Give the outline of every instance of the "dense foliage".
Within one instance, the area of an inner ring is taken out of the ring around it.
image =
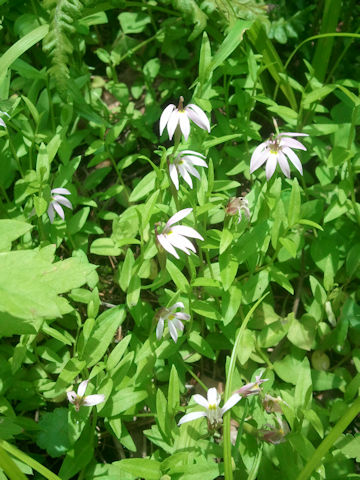
[[[360,123],[359,5],[353,0],[277,1],[267,5],[261,0],[30,0],[0,0],[0,340],[0,478],[95,479],[211,479],[287,480],[360,478],[360,424],[356,418],[360,410],[360,202],[359,195],[360,149],[356,131]]]

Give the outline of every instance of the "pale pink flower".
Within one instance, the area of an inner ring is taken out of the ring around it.
[[[206,411],[192,412],[183,416],[178,423],[179,426],[184,423],[203,417],[207,417],[208,423],[210,428],[216,428],[222,424],[222,418],[225,412],[232,408],[235,404],[239,402],[242,397],[237,393],[233,394],[221,408],[220,405],[221,398],[215,387],[208,389],[207,395],[207,399],[201,395],[197,394],[193,395],[192,398],[196,403],[205,408]]]
[[[193,185],[192,180],[190,174],[194,176],[200,180],[200,175],[193,165],[197,166],[208,167],[204,159],[207,157],[197,152],[190,150],[185,150],[180,152],[169,166],[169,171],[171,179],[177,190],[179,190],[179,174],[192,189]]]
[[[260,385],[265,382],[269,380],[267,379],[261,379],[262,376],[264,372],[261,373],[261,374],[255,377],[255,382],[251,382],[245,385],[236,391],[243,397],[246,397],[250,395],[254,395],[260,393],[261,389],[260,390]]]
[[[190,255],[190,250],[196,252],[194,245],[185,237],[196,238],[202,240],[204,240],[202,236],[194,229],[192,227],[179,225],[172,226],[181,220],[191,213],[193,209],[191,208],[186,208],[178,212],[171,217],[166,224],[161,234],[156,233],[156,237],[158,241],[165,250],[174,256],[179,260],[179,256],[175,249],[176,248],[180,249],[188,255]]]
[[[288,137],[305,136],[309,135],[302,133],[297,133],[285,132],[275,136],[271,135],[269,139],[258,146],[254,151],[251,158],[250,167],[250,173],[252,173],[260,167],[266,162],[266,177],[268,181],[271,178],[276,168],[278,162],[282,171],[286,177],[290,178],[290,170],[288,158],[302,176],[303,170],[300,160],[296,154],[292,149],[300,149],[306,151],[306,147],[301,143],[295,139]]]
[[[276,426],[270,424],[266,424],[263,428],[259,430],[259,435],[260,439],[272,444],[278,444],[282,443],[286,441],[286,436],[290,431],[289,426],[285,420],[276,418]]]
[[[186,321],[190,319],[190,315],[186,313],[182,312],[176,312],[175,310],[179,308],[184,309],[184,305],[182,302],[178,302],[168,308],[164,307],[160,309],[156,316],[157,316],[158,320],[156,331],[156,336],[159,341],[162,336],[164,330],[165,320],[168,324],[169,333],[176,344],[178,337],[178,330],[182,331],[184,330],[184,326],[181,320]]]
[[[97,394],[85,396],[85,393],[89,380],[86,380],[81,382],[78,388],[77,392],[73,391],[67,392],[67,396],[70,403],[74,404],[76,411],[80,411],[79,410],[81,406],[93,406],[98,404],[104,402],[105,398],[104,394]]]
[[[173,104],[169,104],[163,111],[160,118],[160,136],[167,125],[167,127],[169,138],[171,140],[178,125],[186,140],[188,139],[190,132],[190,119],[201,128],[210,132],[210,123],[205,113],[201,108],[194,104],[188,104],[185,108],[183,105],[184,99],[181,95],[178,107]]]
[[[64,221],[65,215],[64,211],[61,205],[71,209],[73,208],[71,202],[65,197],[62,195],[70,195],[71,193],[70,191],[64,188],[56,188],[51,190],[52,199],[49,205],[47,212],[51,223],[53,223],[55,216],[56,212]]]
[[[250,215],[251,217],[248,201],[245,197],[235,197],[230,199],[226,208],[226,212],[227,214],[232,216],[237,214],[238,216],[238,223],[240,223],[242,216],[243,211],[245,215],[248,220],[250,220]]]

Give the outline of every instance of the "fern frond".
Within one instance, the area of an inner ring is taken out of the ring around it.
[[[44,6],[50,13],[50,27],[48,35],[44,38],[43,45],[44,52],[47,52],[51,59],[52,65],[49,71],[55,82],[61,96],[66,97],[66,82],[69,75],[68,61],[73,51],[73,42],[68,38],[76,32],[73,23],[79,17],[84,7],[84,0],[44,0]]]

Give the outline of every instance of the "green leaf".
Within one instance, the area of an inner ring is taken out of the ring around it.
[[[229,247],[233,240],[233,236],[231,232],[227,229],[224,228],[222,231],[221,235],[220,244],[220,249],[219,251],[220,255],[225,252],[228,247]]]
[[[125,34],[130,34],[139,33],[143,32],[147,24],[151,23],[151,18],[147,13],[141,12],[123,12],[118,15],[119,21],[122,29]]]
[[[45,24],[33,30],[29,33],[23,37],[10,47],[0,58],[0,72],[6,71],[18,57],[19,57],[26,51],[34,45],[42,40],[47,34],[49,30],[49,25]]]
[[[70,442],[68,418],[68,409],[64,408],[56,408],[50,413],[46,413],[41,416],[39,423],[40,430],[36,437],[36,442],[39,447],[46,450],[50,456],[54,458],[62,456],[68,451],[71,446]]]
[[[304,350],[310,351],[314,347],[314,343],[316,334],[316,327],[317,325],[315,319],[310,315],[306,314],[302,316],[300,320],[293,318],[289,328],[288,335],[288,339],[296,346]]]
[[[221,320],[221,316],[219,312],[208,302],[203,301],[199,300],[197,300],[192,303],[192,310],[204,317],[219,321]]]
[[[236,276],[238,268],[238,262],[236,258],[230,251],[226,251],[226,252],[220,255],[219,257],[220,273],[223,287],[226,292],[231,286]]]
[[[148,392],[144,390],[135,390],[132,387],[121,389],[121,390],[112,394],[105,406],[99,413],[99,416],[106,417],[112,417],[120,414],[133,407],[144,400],[148,397]]]
[[[82,357],[82,360],[85,360],[87,367],[89,368],[97,363],[104,355],[115,334],[116,330],[122,323],[126,317],[126,313],[123,306],[120,305],[103,312],[96,320],[95,326],[88,340],[85,345]]]
[[[114,463],[117,463],[121,470],[119,471],[127,472],[131,474],[137,478],[143,478],[146,480],[158,480],[162,477],[161,466],[160,462],[153,460],[142,458],[133,458],[131,459],[126,459]]]
[[[138,302],[140,296],[141,286],[141,280],[138,275],[133,275],[130,281],[127,293],[126,300],[127,306],[130,308],[136,305]]]
[[[188,343],[194,350],[211,359],[215,360],[216,356],[213,350],[206,340],[197,332],[196,331],[192,331],[189,336],[188,339]]]
[[[168,393],[168,408],[167,412],[170,417],[173,417],[177,411],[180,403],[180,392],[179,379],[176,367],[172,365],[169,382]]]
[[[243,303],[248,304],[252,303],[262,296],[269,284],[269,271],[263,270],[258,273],[251,275],[249,279],[242,282],[242,287]]]
[[[224,63],[224,62],[239,45],[242,42],[245,31],[249,29],[253,25],[253,20],[243,20],[241,19],[236,21],[214,55],[206,72],[206,75],[210,75],[216,68]]]
[[[298,223],[298,221],[300,218],[301,202],[301,198],[299,185],[296,177],[293,182],[290,199],[288,210],[288,222],[290,228]]]
[[[240,364],[243,365],[247,362],[250,356],[255,349],[255,339],[254,332],[251,331],[247,329],[245,329],[242,333],[239,343],[237,353]]]
[[[80,437],[73,448],[68,452],[61,466],[59,473],[59,477],[63,480],[68,480],[73,477],[77,473],[86,467],[93,458],[94,456],[94,433],[92,425],[89,422],[85,427]]]
[[[119,279],[119,285],[121,289],[125,292],[127,291],[132,276],[132,272],[133,266],[135,262],[134,256],[132,250],[128,247],[125,257],[124,262],[121,268]]]
[[[300,363],[296,373],[296,379],[295,394],[294,399],[295,407],[301,409],[307,409],[312,398],[312,382],[310,366],[309,360],[306,356],[301,363]]]
[[[241,290],[238,286],[232,285],[226,292],[225,290],[222,299],[222,313],[224,324],[225,326],[229,324],[237,313],[240,306],[242,297]]]
[[[141,199],[143,198],[149,193],[154,190],[155,186],[156,177],[156,173],[155,171],[151,171],[144,177],[143,177],[140,181],[135,187],[131,193],[129,198],[129,202],[136,202]]]
[[[117,256],[121,254],[121,250],[122,249],[117,246],[112,238],[96,238],[92,243],[90,247],[90,251],[91,253],[96,255],[111,256]]]
[[[201,86],[205,85],[209,81],[209,77],[206,73],[211,61],[211,47],[207,33],[204,30],[203,34],[201,46],[200,50],[199,63],[199,81]]]
[[[90,212],[90,207],[84,207],[70,218],[67,222],[67,230],[70,235],[74,235],[79,232],[80,232],[82,228],[83,228],[88,217]]]
[[[173,263],[168,259],[167,258],[166,265],[166,269],[168,272],[171,278],[175,284],[178,290],[185,293],[189,291],[190,287],[189,283],[187,279],[175,264]]]
[[[11,249],[11,242],[12,242],[31,230],[33,227],[32,225],[18,220],[14,220],[0,219],[0,252],[7,251]]]

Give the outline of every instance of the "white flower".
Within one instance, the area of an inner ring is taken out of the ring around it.
[[[81,382],[78,388],[77,393],[74,391],[67,392],[67,396],[70,403],[74,404],[76,411],[80,411],[79,410],[81,406],[93,406],[98,404],[104,402],[105,398],[104,394],[97,394],[85,396],[85,393],[89,379]]]
[[[250,395],[254,395],[260,393],[261,389],[260,390],[260,385],[265,382],[269,380],[267,379],[261,379],[262,376],[264,372],[264,370],[261,374],[255,377],[255,382],[251,382],[245,385],[238,390],[237,391],[242,397],[246,397]]]
[[[9,114],[6,112],[0,111],[0,126],[6,127],[6,125],[4,121],[1,117],[2,115],[6,115],[9,119],[10,118]]]
[[[177,330],[183,331],[184,326],[181,320],[190,320],[190,315],[183,312],[176,312],[175,310],[178,308],[185,309],[183,302],[178,302],[168,308],[163,308],[157,313],[158,321],[156,332],[156,336],[159,341],[163,335],[165,319],[167,321],[170,334],[176,344],[178,338],[178,334]]]
[[[190,119],[201,128],[210,132],[210,123],[205,113],[201,108],[194,104],[190,104],[183,108],[184,97],[180,97],[178,108],[173,104],[169,104],[163,111],[160,118],[160,136],[167,125],[167,128],[170,141],[171,140],[178,125],[186,140],[188,139],[190,131]]]
[[[288,137],[303,136],[308,136],[307,134],[286,132],[287,133],[281,133],[277,136],[271,135],[269,139],[258,146],[252,154],[250,165],[250,173],[252,173],[266,162],[266,177],[268,181],[275,171],[277,163],[279,163],[281,169],[286,177],[290,178],[290,169],[288,159],[289,159],[302,176],[303,172],[301,163],[293,148],[307,151],[306,148],[303,144],[296,140]]]
[[[196,394],[191,397],[195,400],[194,401],[206,409],[205,411],[196,412],[192,412],[183,416],[178,423],[178,427],[179,426],[184,423],[203,417],[207,417],[210,428],[215,428],[221,424],[224,413],[234,406],[235,404],[239,402],[242,397],[237,393],[231,396],[224,405],[223,407],[219,407],[220,402],[221,398],[216,389],[217,388],[210,388],[207,393],[207,399],[202,396],[203,395]]]
[[[64,188],[56,188],[51,190],[52,201],[50,203],[47,212],[51,223],[53,223],[55,215],[55,211],[64,221],[65,216],[64,211],[61,205],[65,206],[68,208],[72,209],[72,205],[70,201],[62,195],[70,195],[71,193],[70,191]]]
[[[192,208],[186,208],[178,212],[171,217],[166,224],[161,234],[156,234],[157,239],[163,248],[178,259],[180,257],[174,248],[178,248],[183,251],[188,255],[191,255],[189,250],[196,252],[194,245],[185,237],[196,238],[202,240],[204,240],[202,236],[192,227],[179,225],[171,226],[176,223],[191,213]]]
[[[200,176],[198,172],[194,167],[194,165],[204,167],[208,167],[204,160],[206,157],[200,153],[190,150],[184,150],[180,152],[169,166],[169,171],[171,179],[175,186],[178,191],[179,189],[179,174],[192,189],[193,185],[192,180],[189,174],[193,175],[200,180]]]

